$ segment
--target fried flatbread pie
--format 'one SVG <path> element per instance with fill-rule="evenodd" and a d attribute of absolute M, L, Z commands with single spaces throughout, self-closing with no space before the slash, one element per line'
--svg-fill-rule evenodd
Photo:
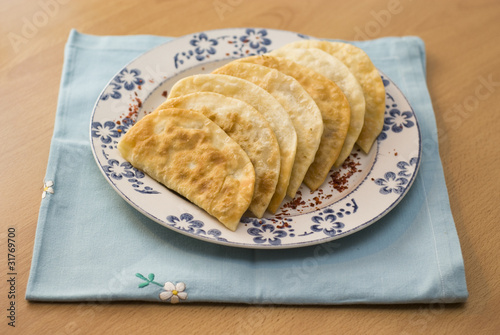
<path fill-rule="evenodd" d="M 118 149 L 123 157 L 133 165 L 167 187 L 183 196 L 216 218 L 232 231 L 236 229 L 241 217 L 250 205 L 254 193 L 255 175 L 253 166 L 248 156 L 238 144 L 233 140 L 217 125 L 201 113 L 190 110 L 171 108 L 162 108 L 144 117 L 129 129 L 118 144 Z"/>
<path fill-rule="evenodd" d="M 275 213 L 285 197 L 293 166 L 297 147 L 297 137 L 295 129 L 289 116 L 280 103 L 270 94 L 260 87 L 248 81 L 232 76 L 217 74 L 201 74 L 186 77 L 178 81 L 171 89 L 168 98 L 174 98 L 191 93 L 200 92 L 213 92 L 244 101 L 256 109 L 269 123 L 276 136 L 280 150 L 280 173 L 275 192 L 269 204 L 268 209 L 271 213 Z"/>
<path fill-rule="evenodd" d="M 199 111 L 223 129 L 233 140 L 239 144 L 249 157 L 255 169 L 255 183 L 254 194 L 249 209 L 256 217 L 261 218 L 266 210 L 275 191 L 280 172 L 280 159 L 279 146 L 273 131 L 266 119 L 252 107 L 243 101 L 211 92 L 197 92 L 173 98 L 169 98 L 157 108 L 181 108 Z"/>

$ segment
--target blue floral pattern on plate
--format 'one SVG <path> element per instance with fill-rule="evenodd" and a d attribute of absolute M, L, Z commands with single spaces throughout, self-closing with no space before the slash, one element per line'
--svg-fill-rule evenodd
<path fill-rule="evenodd" d="M 123 87 L 127 90 L 131 91 L 132 90 L 137 86 L 144 84 L 144 80 L 140 77 L 141 71 L 137 69 L 133 69 L 129 70 L 126 68 L 122 69 L 119 74 L 115 76 L 115 81 L 120 84 L 123 84 Z"/>
<path fill-rule="evenodd" d="M 403 128 L 409 128 L 414 126 L 414 122 L 410 119 L 413 117 L 412 113 L 408 111 L 402 113 L 399 109 L 393 108 L 388 112 L 389 116 L 384 118 L 384 124 L 390 126 L 392 131 L 396 133 L 403 131 Z"/>
<path fill-rule="evenodd" d="M 248 228 L 247 233 L 252 236 L 255 243 L 262 244 L 267 242 L 271 245 L 281 245 L 281 239 L 287 236 L 287 232 L 281 229 L 277 229 L 273 224 L 266 223 L 264 224 L 260 224 L 258 219 L 252 219 L 251 222 L 254 227 Z"/>
<path fill-rule="evenodd" d="M 205 231 L 201 229 L 204 225 L 203 221 L 195 220 L 191 214 L 187 213 L 182 213 L 179 218 L 171 215 L 167 217 L 167 221 L 171 223 L 175 227 L 186 232 L 194 233 L 198 235 L 199 234 L 205 234 Z"/>
<path fill-rule="evenodd" d="M 102 148 L 111 150 L 116 148 L 118 141 L 122 134 L 125 134 L 130 127 L 136 122 L 129 117 L 124 117 L 119 123 L 112 121 L 107 121 L 102 124 L 99 122 L 92 122 L 91 127 L 91 136 L 94 138 L 98 138 L 102 144 L 101 145 Z M 108 160 L 108 155 L 103 150 L 103 154 Z"/>
<path fill-rule="evenodd" d="M 265 29 L 259 29 L 247 28 L 242 35 L 224 35 L 215 37 L 211 36 L 207 33 L 202 33 L 193 35 L 189 43 L 194 49 L 185 50 L 181 52 L 176 53 L 173 59 L 175 68 L 187 65 L 189 60 L 195 59 L 199 62 L 208 60 L 211 56 L 216 54 L 218 48 L 223 43 L 231 46 L 233 50 L 224 54 L 229 57 L 240 57 L 249 56 L 266 53 L 268 49 L 267 47 L 271 45 L 272 41 L 268 36 L 268 31 Z"/>
<path fill-rule="evenodd" d="M 398 162 L 397 167 L 401 170 L 398 172 L 398 176 L 401 176 L 407 178 L 411 178 L 412 175 L 414 171 L 413 171 L 418 162 L 418 157 L 412 157 L 409 162 L 402 161 Z"/>
<path fill-rule="evenodd" d="M 380 193 L 385 195 L 394 192 L 395 194 L 399 194 L 403 193 L 406 184 L 408 184 L 408 179 L 401 177 L 399 177 L 393 172 L 390 171 L 385 173 L 383 178 L 379 178 L 375 180 L 375 183 L 380 186 L 382 186 L 380 189 Z"/>
<path fill-rule="evenodd" d="M 395 133 L 400 133 L 406 128 L 410 128 L 415 126 L 415 119 L 414 115 L 412 111 L 405 111 L 401 112 L 401 110 L 395 100 L 391 94 L 387 92 L 386 95 L 386 109 L 384 118 L 384 122 L 382 130 L 377 139 L 381 141 L 387 139 L 388 135 L 387 132 L 390 130 Z M 390 85 L 390 81 L 383 76 L 381 76 L 384 86 L 387 87 Z"/>
<path fill-rule="evenodd" d="M 310 227 L 311 231 L 316 232 L 322 232 L 330 237 L 342 232 L 341 228 L 342 229 L 345 225 L 341 222 L 340 222 L 335 214 L 327 214 L 325 217 L 321 216 L 315 216 L 311 219 L 315 224 Z"/>
<path fill-rule="evenodd" d="M 145 178 L 145 174 L 141 171 L 132 166 L 129 162 L 124 162 L 120 163 L 117 159 L 113 159 L 108 160 L 108 165 L 103 166 L 103 170 L 107 175 L 113 179 L 118 181 L 123 179 L 128 181 L 137 192 L 144 194 L 158 194 L 161 193 L 148 186 L 141 187 L 145 184 L 137 179 Z"/>
<path fill-rule="evenodd" d="M 110 98 L 115 99 L 121 99 L 123 96 L 122 89 L 129 91 L 133 90 L 138 87 L 145 84 L 144 78 L 140 77 L 141 71 L 138 69 L 130 69 L 124 68 L 117 74 L 101 94 L 100 99 L 105 101 Z"/>
<path fill-rule="evenodd" d="M 271 44 L 271 40 L 267 38 L 267 30 L 263 29 L 257 31 L 254 29 L 246 29 L 246 34 L 240 37 L 240 41 L 244 43 L 248 43 L 249 47 L 253 49 L 256 49 L 259 53 L 263 53 L 267 52 L 266 46 L 269 46 Z"/>
<path fill-rule="evenodd" d="M 108 98 L 119 99 L 120 99 L 122 95 L 121 96 L 120 89 L 123 87 L 117 83 L 113 82 L 112 81 L 103 93 L 102 92 L 101 99 L 103 100 L 107 100 Z"/>
<path fill-rule="evenodd" d="M 318 213 L 318 215 L 313 216 L 311 219 L 314 224 L 310 226 L 310 230 L 317 233 L 321 232 L 328 236 L 334 236 L 342 232 L 342 230 L 345 226 L 345 224 L 339 221 L 343 218 L 349 215 L 356 213 L 359 208 L 354 198 L 349 201 L 340 209 L 336 210 L 332 207 L 329 207 Z M 308 235 L 307 231 L 305 234 Z"/>
<path fill-rule="evenodd" d="M 214 47 L 218 44 L 217 40 L 213 39 L 209 39 L 205 33 L 201 33 L 198 35 L 194 35 L 192 40 L 190 42 L 191 45 L 195 47 L 196 60 L 200 61 L 203 60 L 211 55 L 215 54 L 216 50 Z"/>
<path fill-rule="evenodd" d="M 92 128 L 91 133 L 92 137 L 99 138 L 102 143 L 108 144 L 112 142 L 114 138 L 120 137 L 120 131 L 117 129 L 115 129 L 116 125 L 114 121 L 105 121 L 104 125 L 99 122 L 92 122 Z"/>
<path fill-rule="evenodd" d="M 399 161 L 396 166 L 400 171 L 396 173 L 391 171 L 386 172 L 382 178 L 377 178 L 374 182 L 376 185 L 381 186 L 379 192 L 384 195 L 392 193 L 397 194 L 402 194 L 406 188 L 409 183 L 409 178 L 413 175 L 411 169 L 412 165 L 414 168 L 418 162 L 418 157 L 412 157 L 409 162 Z"/>
<path fill-rule="evenodd" d="M 197 235 L 206 235 L 218 241 L 223 242 L 228 240 L 223 238 L 220 230 L 216 229 L 211 229 L 207 232 L 201 228 L 204 228 L 205 223 L 199 220 L 194 219 L 193 215 L 186 213 L 182 213 L 179 217 L 171 215 L 167 216 L 167 220 L 170 224 L 170 226 L 185 232 Z"/>

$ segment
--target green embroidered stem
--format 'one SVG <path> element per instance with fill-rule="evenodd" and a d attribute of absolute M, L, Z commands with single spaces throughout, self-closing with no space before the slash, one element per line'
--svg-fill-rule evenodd
<path fill-rule="evenodd" d="M 163 285 L 159 283 L 154 281 L 155 275 L 152 273 L 149 274 L 147 278 L 141 274 L 140 273 L 136 273 L 136 277 L 140 278 L 141 279 L 145 281 L 141 283 L 137 286 L 140 288 L 143 288 L 149 285 L 149 284 L 153 284 L 163 287 Z"/>

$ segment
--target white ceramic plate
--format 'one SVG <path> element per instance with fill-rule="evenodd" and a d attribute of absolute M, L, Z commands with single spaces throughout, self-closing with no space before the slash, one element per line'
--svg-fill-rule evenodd
<path fill-rule="evenodd" d="M 175 39 L 145 53 L 130 63 L 112 78 L 99 97 L 92 114 L 90 134 L 93 153 L 99 167 L 109 183 L 130 204 L 145 215 L 159 223 L 180 233 L 209 242 L 238 247 L 266 249 L 299 247 L 317 244 L 337 239 L 361 230 L 387 214 L 405 195 L 415 179 L 421 158 L 421 137 L 416 117 L 410 105 L 401 92 L 386 75 L 381 74 L 386 90 L 386 107 L 384 128 L 368 155 L 354 148 L 348 164 L 338 170 L 333 170 L 321 188 L 313 192 L 303 185 L 295 199 L 286 199 L 276 215 L 267 215 L 261 220 L 246 215 L 235 232 L 229 231 L 210 215 L 133 167 L 122 158 L 116 147 L 119 140 L 137 119 L 151 112 L 164 100 L 173 84 L 181 78 L 194 74 L 207 73 L 235 58 L 265 53 L 293 41 L 309 37 L 295 33 L 268 29 L 236 28 L 196 33 Z"/>

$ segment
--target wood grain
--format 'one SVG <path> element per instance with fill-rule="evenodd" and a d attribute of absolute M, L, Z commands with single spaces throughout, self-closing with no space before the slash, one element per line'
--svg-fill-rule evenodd
<path fill-rule="evenodd" d="M 0 210 L 2 221 L 0 249 L 6 255 L 7 226 L 17 229 L 17 263 L 18 271 L 17 328 L 6 327 L 6 261 L 4 256 L 1 266 L 0 333 L 38 334 L 143 333 L 148 332 L 222 334 L 298 333 L 391 334 L 496 334 L 500 329 L 500 297 L 498 247 L 500 232 L 498 228 L 500 189 L 500 139 L 498 109 L 500 102 L 500 3 L 495 0 L 463 1 L 417 1 L 405 0 L 355 1 L 299 1 L 281 0 L 149 1 L 131 2 L 117 1 L 20 0 L 1 3 L 0 45 L 1 139 L 1 193 Z M 202 30 L 245 26 L 257 26 L 295 31 L 319 37 L 353 40 L 363 35 L 370 38 L 389 36 L 418 35 L 426 42 L 428 82 L 439 130 L 439 147 L 452 209 L 464 256 L 470 298 L 466 304 L 454 305 L 354 306 L 310 307 L 288 306 L 262 306 L 199 304 L 176 306 L 142 303 L 29 303 L 22 299 L 28 278 L 41 193 L 54 122 L 63 58 L 63 49 L 71 27 L 88 34 L 105 35 L 145 34 L 178 36 Z M 488 94 L 478 95 L 477 88 L 488 77 L 494 84 Z M 22 35 L 26 21 L 38 23 L 39 27 Z M 12 43 L 12 33 L 24 36 L 23 42 Z M 48 13 L 46 21 L 40 11 Z M 216 9 L 223 4 L 226 11 Z"/>

